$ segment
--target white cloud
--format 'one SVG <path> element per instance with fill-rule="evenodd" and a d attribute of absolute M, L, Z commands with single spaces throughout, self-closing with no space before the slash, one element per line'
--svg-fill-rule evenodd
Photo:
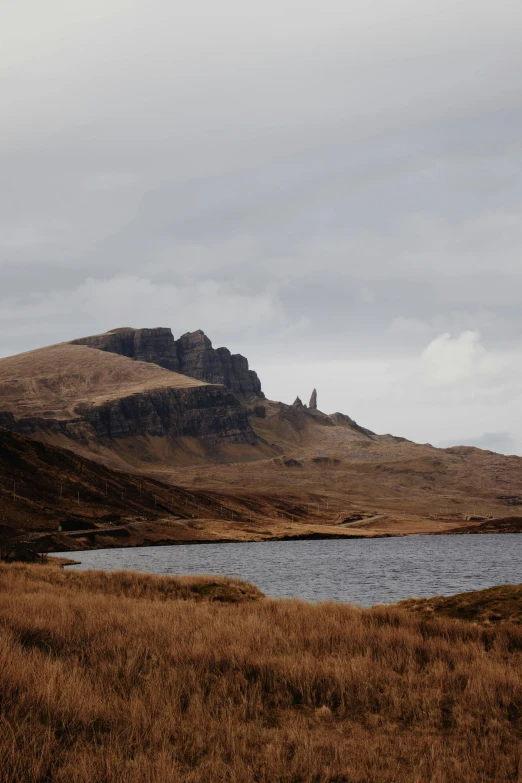
<path fill-rule="evenodd" d="M 453 338 L 450 333 L 441 334 L 431 342 L 423 352 L 420 359 L 423 375 L 423 381 L 429 386 L 445 386 L 471 380 L 476 382 L 482 379 L 489 379 L 495 376 L 500 370 L 500 363 L 484 349 L 480 342 L 480 333 L 472 331 L 465 331 L 457 337 Z"/>

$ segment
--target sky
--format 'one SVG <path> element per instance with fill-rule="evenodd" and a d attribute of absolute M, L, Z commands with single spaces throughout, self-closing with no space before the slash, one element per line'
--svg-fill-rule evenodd
<path fill-rule="evenodd" d="M 0 357 L 121 326 L 169 326 L 176 335 L 202 328 L 215 343 L 247 355 L 269 398 L 292 402 L 297 394 L 306 401 L 315 386 L 322 411 L 343 411 L 368 428 L 442 446 L 464 443 L 522 456 L 522 46 L 522 4 L 517 0 L 298 0 L 146 0 L 2 0 L 0 26 L 4 34 L 0 58 Z"/>

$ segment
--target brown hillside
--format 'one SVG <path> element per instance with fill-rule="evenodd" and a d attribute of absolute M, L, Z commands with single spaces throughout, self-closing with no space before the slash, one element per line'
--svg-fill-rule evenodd
<path fill-rule="evenodd" d="M 235 493 L 183 487 L 160 481 L 152 476 L 120 472 L 65 449 L 55 447 L 0 428 L 0 537 L 26 533 L 38 551 L 59 551 L 128 546 L 199 542 L 258 540 L 298 537 L 350 537 L 354 532 L 337 528 L 303 503 L 271 493 Z"/>
<path fill-rule="evenodd" d="M 164 369 L 150 363 L 138 362 L 83 346 L 64 343 L 11 357 L 0 359 L 0 404 L 17 418 L 32 417 L 67 419 L 75 416 L 78 406 L 87 404 L 97 406 L 114 399 L 164 388 L 188 388 L 206 385 L 205 383 Z"/>
<path fill-rule="evenodd" d="M 0 516 L 2 523 L 20 530 L 43 533 L 55 531 L 59 525 L 70 526 L 71 530 L 106 528 L 110 525 L 129 523 L 138 520 L 157 520 L 163 517 L 190 517 L 194 512 L 194 504 L 203 502 L 198 493 L 192 493 L 166 485 L 152 478 L 147 479 L 112 470 L 106 466 L 69 451 L 36 441 L 0 428 Z"/>
<path fill-rule="evenodd" d="M 387 435 L 376 435 L 342 414 L 326 415 L 297 401 L 293 406 L 258 398 L 240 399 L 224 387 L 195 380 L 154 364 L 152 358 L 167 362 L 173 339 L 169 330 L 121 330 L 85 340 L 117 340 L 102 349 L 66 344 L 0 360 L 0 425 L 52 444 L 66 447 L 114 468 L 156 478 L 164 484 L 217 494 L 236 499 L 239 510 L 255 498 L 257 512 L 246 515 L 250 527 L 236 529 L 241 516 L 230 511 L 231 535 L 242 537 L 306 535 L 317 527 L 331 535 L 384 535 L 459 532 L 519 532 L 516 508 L 522 505 L 522 458 L 504 456 L 473 448 L 438 449 Z M 196 510 L 214 529 L 219 507 Z M 114 348 L 147 358 L 147 362 L 113 353 Z M 120 347 L 118 341 L 127 338 L 131 331 L 132 345 Z"/>
<path fill-rule="evenodd" d="M 160 470 L 157 474 L 165 481 L 174 480 L 180 484 L 236 493 L 270 491 L 283 497 L 290 496 L 309 505 L 310 511 L 337 524 L 348 524 L 352 533 L 395 534 L 464 532 L 477 533 L 519 532 L 522 528 L 517 519 L 517 508 L 522 513 L 522 457 L 501 455 L 478 449 L 437 449 L 428 444 L 417 444 L 390 436 L 366 435 L 351 425 L 323 422 L 334 417 L 317 417 L 310 412 L 290 412 L 290 420 L 282 404 L 267 402 L 265 419 L 249 418 L 257 435 L 280 450 L 278 456 L 251 463 L 208 466 L 205 470 L 196 465 Z"/>

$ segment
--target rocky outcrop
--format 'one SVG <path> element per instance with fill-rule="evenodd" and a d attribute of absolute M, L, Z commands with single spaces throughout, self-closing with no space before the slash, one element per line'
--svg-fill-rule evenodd
<path fill-rule="evenodd" d="M 210 443 L 255 443 L 256 439 L 247 419 L 247 413 L 233 394 L 219 387 L 200 386 L 180 389 L 165 388 L 108 402 L 101 406 L 91 406 L 77 410 L 84 421 L 88 422 L 95 438 L 112 438 L 133 437 L 142 435 L 180 437 L 188 436 L 205 440 Z"/>
<path fill-rule="evenodd" d="M 283 464 L 287 467 L 303 467 L 303 462 L 294 458 L 291 458 L 283 460 Z"/>
<path fill-rule="evenodd" d="M 243 398 L 264 397 L 258 375 L 249 369 L 248 360 L 240 354 L 233 354 L 225 347 L 214 349 L 210 340 L 202 331 L 198 331 L 184 334 L 176 341 L 180 372 L 191 377 L 211 383 L 224 385 L 236 394 Z"/>
<path fill-rule="evenodd" d="M 247 412 L 234 395 L 218 386 L 196 386 L 187 388 L 161 388 L 108 401 L 100 405 L 89 404 L 79 405 L 75 410 L 75 418 L 58 420 L 53 418 L 29 417 L 17 419 L 10 413 L 0 413 L 0 427 L 26 435 L 61 435 L 86 446 L 91 440 L 117 440 L 139 436 L 150 436 L 174 438 L 188 436 L 200 439 L 209 444 L 235 443 L 255 444 L 256 437 L 248 421 Z"/>
<path fill-rule="evenodd" d="M 314 388 L 310 398 L 309 405 L 308 407 L 312 410 L 317 410 L 317 392 L 315 388 Z"/>
<path fill-rule="evenodd" d="M 138 361 L 143 361 L 156 364 L 171 371 L 180 372 L 176 343 L 170 329 L 160 327 L 151 329 L 143 329 L 121 328 L 102 334 L 78 339 L 70 342 L 75 345 L 84 345 L 104 351 L 128 357 Z"/>
<path fill-rule="evenodd" d="M 210 340 L 201 330 L 183 335 L 176 341 L 170 329 L 161 327 L 153 329 L 143 329 L 121 328 L 99 335 L 73 340 L 72 344 L 83 345 L 105 351 L 122 355 L 133 359 L 157 364 L 162 367 L 213 384 L 222 384 L 242 398 L 264 398 L 260 381 L 256 373 L 249 369 L 248 360 L 240 354 L 233 354 L 225 347 L 214 349 Z"/>

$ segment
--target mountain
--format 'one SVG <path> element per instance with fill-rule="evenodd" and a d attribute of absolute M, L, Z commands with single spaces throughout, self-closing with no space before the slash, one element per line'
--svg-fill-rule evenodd
<path fill-rule="evenodd" d="M 288 444 L 313 439 L 320 443 L 324 426 L 336 426 L 338 421 L 316 410 L 265 401 L 257 374 L 249 369 L 247 359 L 224 348 L 214 350 L 210 341 L 201 331 L 185 334 L 176 341 L 169 329 L 137 329 L 123 328 L 6 358 L 0 360 L 0 427 L 69 448 L 118 468 L 149 468 L 257 460 L 281 454 Z M 342 429 L 348 423 L 357 437 L 367 438 L 367 432 L 346 417 L 342 417 Z M 180 368 L 191 371 L 191 376 L 180 372 Z"/>
<path fill-rule="evenodd" d="M 226 524 L 238 524 L 233 535 L 257 538 L 314 535 L 391 535 L 407 533 L 511 531 L 520 528 L 517 509 L 522 506 L 522 460 L 468 447 L 441 449 L 389 435 L 377 435 L 343 413 L 325 414 L 318 408 L 319 393 L 314 389 L 308 407 L 298 397 L 292 406 L 264 398 L 258 376 L 249 369 L 247 359 L 222 348 L 216 350 L 203 332 L 188 333 L 175 340 L 170 330 L 124 328 L 0 360 L 0 427 L 102 463 L 107 468 L 142 476 L 189 491 L 208 492 L 228 498 L 227 503 L 237 504 Z M 215 536 L 220 535 L 223 519 L 216 504 L 199 508 Z"/>

